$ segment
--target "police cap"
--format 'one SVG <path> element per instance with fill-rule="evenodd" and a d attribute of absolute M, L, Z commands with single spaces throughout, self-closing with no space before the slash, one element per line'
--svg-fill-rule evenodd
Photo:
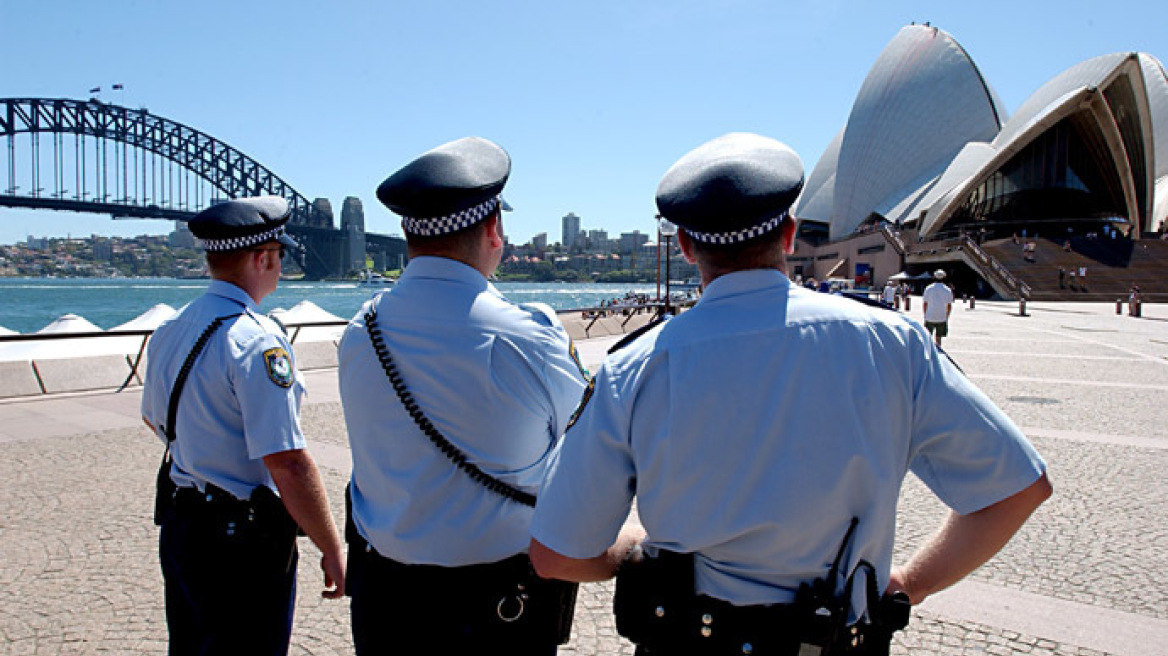
<path fill-rule="evenodd" d="M 387 178 L 377 189 L 377 197 L 386 207 L 403 218 L 403 228 L 407 233 L 425 236 L 443 235 L 467 228 L 487 218 L 500 206 L 505 210 L 511 210 L 500 194 L 510 174 L 511 164 L 509 155 L 497 144 L 479 137 L 466 137 L 437 147 L 423 154 Z"/>
<path fill-rule="evenodd" d="M 695 241 L 714 244 L 730 244 L 743 242 L 770 232 L 782 223 L 803 187 L 803 165 L 797 154 L 783 143 L 760 135 L 745 133 L 731 133 L 708 142 L 686 154 L 667 171 L 658 187 L 656 201 L 660 215 L 684 229 Z"/>
<path fill-rule="evenodd" d="M 188 221 L 188 227 L 194 235 L 202 241 L 203 247 L 207 252 L 219 252 L 245 249 L 270 241 L 275 241 L 295 249 L 299 245 L 285 232 L 285 226 L 291 215 L 288 203 L 284 198 L 276 196 L 257 197 L 236 199 L 216 204 L 200 212 Z"/>

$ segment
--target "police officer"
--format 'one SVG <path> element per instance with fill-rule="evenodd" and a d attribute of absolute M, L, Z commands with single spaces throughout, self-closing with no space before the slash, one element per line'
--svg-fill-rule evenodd
<path fill-rule="evenodd" d="M 582 581 L 610 578 L 629 554 L 617 580 L 617 627 L 639 644 L 641 654 L 724 654 L 887 653 L 891 630 L 907 619 L 907 604 L 879 593 L 903 591 L 913 604 L 958 580 L 997 552 L 1050 492 L 1044 463 L 1016 426 L 937 350 L 921 327 L 902 315 L 837 296 L 810 293 L 787 279 L 785 253 L 791 253 L 797 225 L 789 210 L 803 184 L 803 167 L 795 152 L 771 138 L 730 133 L 688 153 L 666 173 L 656 193 L 660 214 L 678 225 L 681 250 L 700 270 L 704 292 L 697 305 L 608 357 L 595 377 L 595 391 L 556 454 L 533 517 L 531 559 L 542 575 Z M 904 477 L 911 468 L 954 512 L 918 556 L 900 568 L 891 568 L 897 500 Z M 633 549 L 620 533 L 634 497 L 648 537 Z M 634 587 L 638 571 L 672 574 Z"/>
<path fill-rule="evenodd" d="M 549 458 L 584 390 L 587 377 L 555 312 L 544 305 L 510 303 L 488 280 L 500 261 L 504 242 L 500 210 L 510 209 L 500 195 L 510 173 L 510 157 L 498 144 L 472 136 L 429 150 L 385 180 L 376 191 L 381 203 L 402 217 L 410 263 L 393 288 L 366 303 L 348 326 L 339 345 L 339 385 L 353 456 L 351 488 L 352 526 L 348 527 L 352 627 L 357 654 L 381 654 L 406 644 L 424 644 L 435 653 L 553 654 L 561 637 L 548 629 L 563 608 L 528 589 L 523 576 L 535 578 L 526 554 L 532 508 L 517 499 L 537 493 Z M 505 597 L 494 591 L 500 585 L 513 591 L 522 584 L 521 597 Z"/>
<path fill-rule="evenodd" d="M 321 476 L 306 448 L 298 417 L 304 385 L 281 327 L 257 311 L 257 303 L 277 288 L 284 251 L 297 246 L 284 227 L 290 215 L 287 203 L 277 196 L 232 200 L 206 209 L 191 219 L 188 226 L 203 245 L 212 281 L 206 292 L 157 328 L 151 340 L 142 403 L 143 420 L 169 445 L 169 456 L 160 472 L 156 521 L 161 523 L 160 556 L 165 585 L 170 654 L 287 654 L 296 591 L 297 524 L 321 550 L 326 598 L 343 595 L 344 565 L 339 536 L 331 516 Z"/>

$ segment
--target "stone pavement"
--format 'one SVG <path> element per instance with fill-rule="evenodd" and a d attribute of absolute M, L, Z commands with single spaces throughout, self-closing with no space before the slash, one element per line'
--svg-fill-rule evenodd
<path fill-rule="evenodd" d="M 968 375 L 1018 422 L 1048 460 L 1055 493 L 1003 553 L 965 581 L 916 608 L 909 629 L 895 640 L 893 654 L 1147 655 L 1168 653 L 1168 418 L 1168 306 L 1146 306 L 1143 319 L 1116 315 L 1112 304 L 1033 303 L 1024 319 L 1013 303 L 979 302 L 975 311 L 956 305 L 945 347 Z M 139 391 L 61 395 L 0 401 L 0 655 L 164 653 L 166 634 L 151 508 L 154 474 L 163 448 L 138 420 Z M 310 392 L 304 414 L 305 431 L 324 474 L 338 523 L 343 518 L 342 491 L 350 464 L 333 369 L 308 373 Z M 292 654 L 352 654 L 346 603 L 321 599 L 317 556 L 310 542 L 302 540 L 301 578 Z M 611 583 L 582 586 L 572 641 L 561 654 L 632 654 L 631 646 L 616 636 L 610 613 Z M 903 561 L 942 519 L 946 510 L 911 476 L 902 497 L 896 559 Z M 581 343 L 584 360 L 594 365 L 615 337 Z"/>

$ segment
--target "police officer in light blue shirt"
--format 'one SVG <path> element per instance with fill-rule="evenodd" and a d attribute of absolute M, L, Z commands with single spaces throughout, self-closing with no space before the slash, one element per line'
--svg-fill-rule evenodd
<path fill-rule="evenodd" d="M 343 595 L 344 562 L 338 533 L 332 520 L 320 475 L 309 453 L 298 421 L 304 380 L 295 366 L 289 342 L 278 325 L 258 312 L 255 304 L 277 288 L 284 250 L 297 244 L 284 232 L 290 209 L 282 198 L 264 197 L 229 201 L 204 210 L 189 221 L 191 232 L 203 242 L 212 281 L 206 292 L 157 328 L 150 341 L 142 405 L 143 419 L 169 447 L 160 472 L 156 522 L 161 524 L 160 555 L 164 578 L 171 654 L 287 654 L 296 588 L 297 524 L 321 550 L 327 598 Z"/>
<path fill-rule="evenodd" d="M 531 557 L 540 574 L 578 581 L 606 579 L 617 572 L 617 625 L 643 654 L 800 654 L 813 653 L 886 654 L 891 633 L 907 620 L 907 601 L 881 592 L 904 592 L 913 604 L 964 576 L 998 551 L 1050 492 L 1043 461 L 1015 425 L 938 351 L 920 326 L 897 313 L 802 289 L 788 281 L 784 254 L 791 252 L 797 223 L 788 211 L 803 185 L 802 165 L 795 153 L 779 142 L 755 135 L 731 134 L 706 143 L 677 162 L 662 179 L 656 198 L 661 215 L 678 225 L 681 250 L 700 270 L 704 292 L 697 305 L 608 357 L 595 378 L 594 392 L 555 455 L 533 519 Z M 950 519 L 920 554 L 902 567 L 892 568 L 896 505 L 904 478 L 911 469 L 953 510 Z M 634 497 L 647 538 L 624 526 Z"/>
<path fill-rule="evenodd" d="M 378 199 L 403 218 L 410 263 L 393 288 L 365 304 L 345 331 L 339 346 L 339 386 L 353 457 L 351 492 L 352 524 L 349 528 L 353 635 L 358 654 L 384 653 L 419 641 L 438 653 L 554 653 L 557 643 L 534 635 L 498 634 L 499 597 L 487 597 L 484 606 L 473 605 L 518 562 L 526 569 L 531 507 L 495 491 L 501 487 L 467 471 L 454 461 L 459 457 L 495 481 L 523 495 L 537 495 L 550 456 L 581 397 L 587 377 L 559 320 L 547 306 L 512 304 L 487 280 L 499 263 L 503 246 L 501 211 L 508 208 L 500 195 L 510 171 L 510 158 L 499 146 L 481 138 L 464 138 L 430 150 L 394 174 L 378 187 Z M 434 430 L 420 428 L 410 405 Z M 395 389 L 395 379 L 412 398 L 407 399 Z M 434 433 L 448 443 L 435 445 Z"/>

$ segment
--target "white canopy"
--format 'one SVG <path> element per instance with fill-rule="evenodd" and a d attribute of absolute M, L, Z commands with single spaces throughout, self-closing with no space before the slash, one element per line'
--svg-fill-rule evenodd
<path fill-rule="evenodd" d="M 35 333 L 40 334 L 52 334 L 67 333 L 90 332 L 100 332 L 103 330 L 83 317 L 73 314 L 66 314 L 61 316 Z"/>
<path fill-rule="evenodd" d="M 154 330 L 165 320 L 176 314 L 176 310 L 170 306 L 165 304 L 156 304 L 148 310 L 137 317 L 115 327 L 110 329 L 111 332 L 134 330 Z"/>
<path fill-rule="evenodd" d="M 279 319 L 286 324 L 310 322 L 341 321 L 346 321 L 345 319 L 324 310 L 309 300 L 303 300 L 282 314 Z"/>
<path fill-rule="evenodd" d="M 35 340 L 6 343 L 0 344 L 0 361 L 22 361 L 108 355 L 136 355 L 141 347 L 142 338 L 134 336 L 72 338 L 71 339 Z M 64 314 L 34 334 L 49 335 L 90 332 L 106 332 L 84 318 L 74 314 Z"/>
<path fill-rule="evenodd" d="M 309 300 L 303 300 L 288 310 L 277 308 L 269 313 L 288 327 L 289 335 L 296 335 L 296 342 L 329 341 L 338 342 L 344 330 L 344 325 L 318 327 L 296 328 L 296 324 L 326 322 L 343 322 L 347 320 L 324 310 Z"/>

